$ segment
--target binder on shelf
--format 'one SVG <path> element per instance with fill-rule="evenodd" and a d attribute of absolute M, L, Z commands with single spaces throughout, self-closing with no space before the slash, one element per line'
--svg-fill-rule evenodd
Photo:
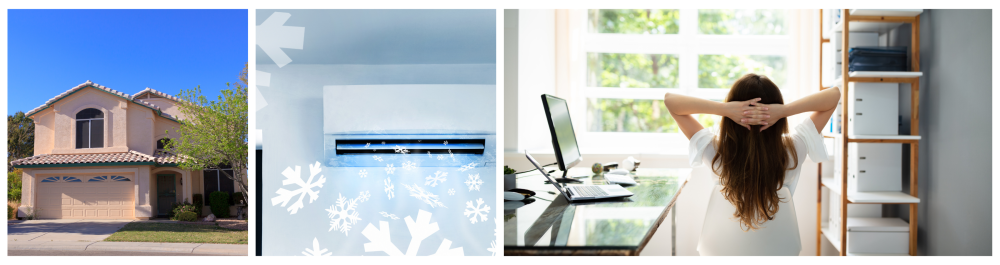
<path fill-rule="evenodd" d="M 850 49 L 848 54 L 849 60 L 849 71 L 907 71 L 907 56 L 906 47 L 856 47 Z"/>

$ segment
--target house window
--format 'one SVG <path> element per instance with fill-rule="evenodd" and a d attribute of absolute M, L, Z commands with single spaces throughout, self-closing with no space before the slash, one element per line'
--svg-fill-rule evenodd
<path fill-rule="evenodd" d="M 103 141 L 104 131 L 104 116 L 102 111 L 93 108 L 89 108 L 81 111 L 76 114 L 76 149 L 87 148 L 102 148 L 104 145 Z"/>
<path fill-rule="evenodd" d="M 724 99 L 732 83 L 744 74 L 752 72 L 767 76 L 781 88 L 786 83 L 785 57 L 788 44 L 787 28 L 784 10 L 655 10 L 588 10 L 586 31 L 581 39 L 585 76 L 579 77 L 585 86 L 577 88 L 584 101 L 576 105 L 585 120 L 584 134 L 612 139 L 621 139 L 623 133 L 668 133 L 659 137 L 675 137 L 680 131 L 661 100 L 666 92 L 720 101 Z M 698 115 L 697 119 L 707 128 L 720 123 L 720 116 Z"/>
<path fill-rule="evenodd" d="M 217 191 L 228 192 L 231 197 L 235 190 L 235 181 L 225 175 L 234 176 L 234 171 L 231 169 L 223 169 L 207 169 L 203 171 L 204 179 L 204 202 L 206 206 L 209 206 L 210 198 L 210 193 Z"/>
<path fill-rule="evenodd" d="M 163 138 L 159 140 L 158 140 L 156 144 L 156 149 L 161 149 L 159 150 L 165 149 L 165 146 L 172 140 L 169 138 Z"/>

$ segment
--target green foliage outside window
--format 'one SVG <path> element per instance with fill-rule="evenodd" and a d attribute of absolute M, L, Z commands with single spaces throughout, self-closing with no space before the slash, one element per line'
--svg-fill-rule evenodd
<path fill-rule="evenodd" d="M 699 55 L 698 76 L 698 88 L 722 88 L 729 89 L 736 80 L 747 73 L 754 73 L 766 76 L 782 89 L 786 79 L 785 70 L 786 61 L 784 56 L 744 55 Z"/>
<path fill-rule="evenodd" d="M 703 9 L 698 11 L 698 18 L 699 22 L 698 27 L 700 34 L 715 35 L 782 35 L 787 34 L 787 27 L 785 23 L 785 10 L 732 10 L 710 9 Z"/>
<path fill-rule="evenodd" d="M 678 88 L 678 56 L 661 54 L 627 54 L 605 53 L 587 53 L 588 65 L 587 85 L 591 87 L 647 88 Z"/>
<path fill-rule="evenodd" d="M 595 33 L 649 34 L 677 34 L 679 31 L 679 10 L 634 9 L 623 9 L 621 10 L 588 10 L 590 32 Z"/>

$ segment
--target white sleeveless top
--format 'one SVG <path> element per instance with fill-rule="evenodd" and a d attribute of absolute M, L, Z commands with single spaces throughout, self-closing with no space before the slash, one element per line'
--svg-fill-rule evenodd
<path fill-rule="evenodd" d="M 722 195 L 719 177 L 713 174 L 715 183 L 710 199 L 697 249 L 701 255 L 737 255 L 741 256 L 760 255 L 797 255 L 802 250 L 792 197 L 804 160 L 807 155 L 817 162 L 826 162 L 828 158 L 822 136 L 817 131 L 811 119 L 807 119 L 794 128 L 790 134 L 798 157 L 798 166 L 794 169 L 786 171 L 784 185 L 777 193 L 780 199 L 779 208 L 773 219 L 762 224 L 760 229 L 744 232 L 738 220 L 733 215 L 735 208 Z M 691 167 L 709 165 L 716 154 L 715 143 L 717 134 L 707 128 L 698 132 L 691 138 L 689 154 Z"/>

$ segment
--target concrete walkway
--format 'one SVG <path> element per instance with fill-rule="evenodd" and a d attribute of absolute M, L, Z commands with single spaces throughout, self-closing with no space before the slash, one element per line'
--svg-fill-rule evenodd
<path fill-rule="evenodd" d="M 248 252 L 248 245 L 189 243 L 162 243 L 140 242 L 101 242 L 127 224 L 132 220 L 29 220 L 17 222 L 8 222 L 8 250 L 37 250 L 60 251 L 116 251 L 139 252 L 182 253 L 220 255 L 247 256 Z"/>
<path fill-rule="evenodd" d="M 248 245 L 216 244 L 184 243 L 160 243 L 138 242 L 79 242 L 57 241 L 27 241 L 23 242 L 13 241 L 8 241 L 8 250 L 37 250 L 60 251 L 115 251 L 138 252 L 181 253 L 235 256 L 248 256 Z"/>

